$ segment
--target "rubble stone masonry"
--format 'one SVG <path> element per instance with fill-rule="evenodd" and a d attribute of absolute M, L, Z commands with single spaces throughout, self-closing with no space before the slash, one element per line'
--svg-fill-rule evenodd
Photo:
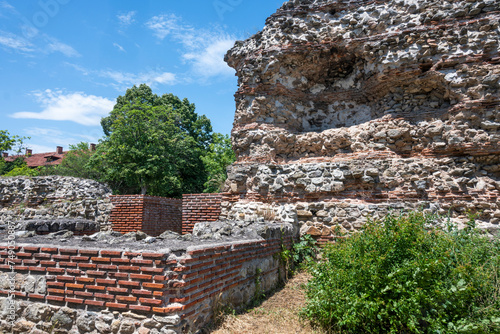
<path fill-rule="evenodd" d="M 269 238 L 218 243 L 202 243 L 182 249 L 171 250 L 166 248 L 145 250 L 124 250 L 120 246 L 113 248 L 73 248 L 56 245 L 19 245 L 11 248 L 4 242 L 0 247 L 0 330 L 9 333 L 47 332 L 98 333 L 154 333 L 182 333 L 195 332 L 210 321 L 214 310 L 221 305 L 242 305 L 251 300 L 255 294 L 270 290 L 278 283 L 283 267 L 277 255 L 283 248 L 291 245 L 291 227 L 269 228 Z M 11 308 L 14 312 L 14 322 L 7 321 Z"/>
<path fill-rule="evenodd" d="M 109 228 L 109 216 L 113 207 L 109 199 L 112 191 L 107 186 L 92 180 L 59 176 L 46 176 L 44 177 L 0 177 L 0 224 L 20 223 L 31 220 L 83 219 L 95 222 L 98 229 L 104 230 Z"/>
<path fill-rule="evenodd" d="M 385 1 L 337 0 L 299 0 L 287 2 L 267 20 L 264 29 L 245 41 L 238 42 L 226 55 L 226 62 L 237 71 L 239 88 L 235 96 L 237 108 L 231 137 L 238 161 L 231 166 L 225 190 L 228 194 L 222 202 L 222 217 L 252 219 L 263 214 L 296 224 L 305 232 L 330 238 L 336 229 L 347 232 L 359 229 L 369 217 L 378 218 L 391 211 L 418 209 L 451 217 L 455 222 L 464 223 L 470 213 L 478 214 L 478 225 L 493 234 L 498 233 L 500 220 L 499 196 L 500 192 L 500 70 L 499 37 L 500 1 L 395 0 Z"/>

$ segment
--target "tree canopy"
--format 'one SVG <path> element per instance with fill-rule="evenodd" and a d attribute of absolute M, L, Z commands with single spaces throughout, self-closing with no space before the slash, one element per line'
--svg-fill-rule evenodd
<path fill-rule="evenodd" d="M 5 152 L 10 150 L 14 150 L 19 154 L 24 148 L 24 140 L 29 139 L 26 137 L 20 137 L 16 135 L 12 135 L 6 130 L 0 130 L 0 153 Z M 27 172 L 27 167 L 25 162 L 23 158 L 19 157 L 11 162 L 6 162 L 1 155 L 0 158 L 0 175 L 6 175 L 16 169 L 16 170 L 21 169 Z"/>
<path fill-rule="evenodd" d="M 66 153 L 60 165 L 56 166 L 48 166 L 44 172 L 66 176 L 70 176 L 91 179 L 100 180 L 102 176 L 102 171 L 98 168 L 92 168 L 89 164 L 90 159 L 95 152 L 91 151 L 87 142 L 81 142 L 75 145 L 70 145 L 70 151 Z"/>
<path fill-rule="evenodd" d="M 224 183 L 227 178 L 227 173 L 226 168 L 235 161 L 235 155 L 231 145 L 231 140 L 229 136 L 218 133 L 214 133 L 212 142 L 209 147 L 208 151 L 202 158 L 204 164 L 208 174 L 207 180 L 205 183 L 205 187 L 204 192 L 212 193 L 213 192 L 218 192 L 222 190 Z"/>
<path fill-rule="evenodd" d="M 208 118 L 196 114 L 194 105 L 171 94 L 159 96 L 153 93 L 149 87 L 145 84 L 127 90 L 125 96 L 118 97 L 116 105 L 108 117 L 102 119 L 101 123 L 106 136 L 101 142 L 95 155 L 90 160 L 91 165 L 100 168 L 103 172 L 103 179 L 112 185 L 119 193 L 140 193 L 161 196 L 178 197 L 185 193 L 202 192 L 207 176 L 201 157 L 206 153 L 212 141 L 212 128 Z"/>
<path fill-rule="evenodd" d="M 23 148 L 23 141 L 28 138 L 24 137 L 20 137 L 16 135 L 10 135 L 10 133 L 6 130 L 0 130 L 0 153 L 11 150 L 17 147 L 17 151 L 20 152 Z"/>
<path fill-rule="evenodd" d="M 220 191 L 227 177 L 225 168 L 235 160 L 229 136 L 212 132 L 210 120 L 204 115 L 198 115 L 195 111 L 195 105 L 172 94 L 155 95 L 149 86 L 144 84 L 128 89 L 124 96 L 119 96 L 113 110 L 100 121 L 105 135 L 95 151 L 90 150 L 87 143 L 82 142 L 75 145 L 70 145 L 70 151 L 65 156 L 60 165 L 46 166 L 35 169 L 28 168 L 23 158 L 7 163 L 0 158 L 0 174 L 19 175 L 60 175 L 87 178 L 108 183 L 116 194 L 144 194 L 169 197 L 179 197 L 186 193 L 216 192 Z M 8 150 L 17 145 L 22 145 L 23 138 L 12 136 L 6 131 L 0 131 L 0 150 Z"/>

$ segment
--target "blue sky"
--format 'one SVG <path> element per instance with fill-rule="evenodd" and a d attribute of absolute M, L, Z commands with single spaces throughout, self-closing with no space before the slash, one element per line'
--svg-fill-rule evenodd
<path fill-rule="evenodd" d="M 237 80 L 232 69 L 223 62 L 223 56 L 236 40 L 246 39 L 263 28 L 266 18 L 275 12 L 285 0 L 198 0 L 194 1 L 144 0 L 0 0 L 0 130 L 7 130 L 12 134 L 31 137 L 27 144 L 35 153 L 55 151 L 57 145 L 65 148 L 81 141 L 96 142 L 103 136 L 99 121 L 110 112 L 117 97 L 135 84 L 148 83 L 156 94 L 172 93 L 197 105 L 197 112 L 210 118 L 214 131 L 229 134 L 231 130 L 235 111 L 234 94 L 237 88 Z"/>

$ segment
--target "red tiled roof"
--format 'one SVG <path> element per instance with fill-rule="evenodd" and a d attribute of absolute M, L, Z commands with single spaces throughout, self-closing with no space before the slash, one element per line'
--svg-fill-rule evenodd
<path fill-rule="evenodd" d="M 65 155 L 69 151 L 65 151 L 61 154 L 56 153 L 58 152 L 38 153 L 39 154 L 24 155 L 10 156 L 3 159 L 10 162 L 15 160 L 16 158 L 21 157 L 25 160 L 28 166 L 33 168 L 36 167 L 52 165 L 59 165 L 62 161 Z M 51 159 L 53 161 L 47 161 Z"/>

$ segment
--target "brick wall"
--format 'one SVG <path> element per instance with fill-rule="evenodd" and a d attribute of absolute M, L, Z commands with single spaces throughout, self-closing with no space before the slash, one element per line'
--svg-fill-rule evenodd
<path fill-rule="evenodd" d="M 167 230 L 171 230 L 181 234 L 182 228 L 182 200 L 142 195 L 123 195 L 110 197 L 114 207 L 111 213 L 110 220 L 113 230 L 125 233 L 138 231 L 142 231 L 153 236 L 157 236 Z"/>
<path fill-rule="evenodd" d="M 195 224 L 200 222 L 217 221 L 221 213 L 221 204 L 222 194 L 187 194 L 183 195 L 182 210 L 182 234 L 191 233 Z"/>
<path fill-rule="evenodd" d="M 182 233 L 182 199 L 174 199 L 158 197 L 144 196 L 144 222 L 142 231 L 148 234 L 148 235 L 157 236 L 168 230 L 173 231 L 178 233 Z"/>
<path fill-rule="evenodd" d="M 281 251 L 283 242 L 288 248 L 291 244 L 291 236 L 287 236 L 266 240 L 257 240 L 188 248 L 184 255 L 171 257 L 168 253 L 157 252 L 153 253 L 110 250 L 76 249 L 53 247 L 20 246 L 14 247 L 0 246 L 0 280 L 7 280 L 10 273 L 15 272 L 20 284 L 15 284 L 14 290 L 7 290 L 3 284 L 0 290 L 0 296 L 15 295 L 15 299 L 95 311 L 106 310 L 132 311 L 147 314 L 175 315 L 183 319 L 182 329 L 172 328 L 177 332 L 184 332 L 187 328 L 196 329 L 210 321 L 215 302 L 236 305 L 248 302 L 254 297 L 257 279 L 263 292 L 270 290 L 277 284 L 282 269 L 277 253 Z M 37 282 L 32 284 L 22 282 Z"/>

